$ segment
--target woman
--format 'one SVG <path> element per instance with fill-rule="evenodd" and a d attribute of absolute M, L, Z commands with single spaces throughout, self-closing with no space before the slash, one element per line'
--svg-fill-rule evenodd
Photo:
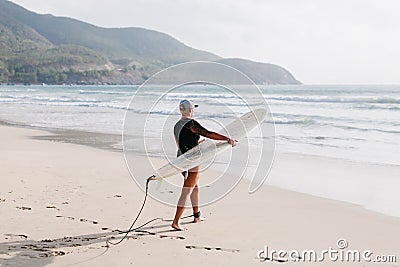
<path fill-rule="evenodd" d="M 238 141 L 225 136 L 208 130 L 201 126 L 193 117 L 194 109 L 199 105 L 195 105 L 189 100 L 182 100 L 180 103 L 180 111 L 182 115 L 181 119 L 174 125 L 174 134 L 176 142 L 178 146 L 178 150 L 177 157 L 183 154 L 200 143 L 199 141 L 200 135 L 211 139 L 226 141 L 234 147 Z M 185 179 L 180 197 L 178 201 L 176 212 L 172 225 L 172 228 L 181 231 L 186 230 L 178 223 L 183 213 L 189 196 L 193 207 L 194 223 L 201 221 L 198 205 L 198 195 L 199 189 L 198 185 L 199 175 L 199 168 L 198 166 L 182 173 Z"/>

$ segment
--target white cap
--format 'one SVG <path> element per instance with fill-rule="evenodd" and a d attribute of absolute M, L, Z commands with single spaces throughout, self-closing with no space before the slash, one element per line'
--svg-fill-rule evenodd
<path fill-rule="evenodd" d="M 195 105 L 192 101 L 188 100 L 187 101 L 186 99 L 181 101 L 179 106 L 180 108 L 180 110 L 186 110 L 196 108 L 199 106 L 197 105 Z"/>

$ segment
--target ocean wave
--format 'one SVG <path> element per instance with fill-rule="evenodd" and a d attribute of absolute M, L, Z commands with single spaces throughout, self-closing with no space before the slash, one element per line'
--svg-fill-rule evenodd
<path fill-rule="evenodd" d="M 0 89 L 0 93 L 3 92 L 9 92 L 7 93 L 12 92 L 21 92 L 24 90 L 20 89 Z"/>
<path fill-rule="evenodd" d="M 262 94 L 266 101 L 292 102 L 307 103 L 328 103 L 333 104 L 337 103 L 348 104 L 374 104 L 378 105 L 385 104 L 391 104 L 395 105 L 400 104 L 400 98 L 394 97 L 363 97 L 351 96 L 347 97 L 343 96 L 301 96 L 279 95 Z M 225 101 L 224 105 L 242 105 L 242 104 L 229 101 L 234 99 L 238 100 L 245 99 L 259 99 L 261 96 L 254 94 L 240 94 L 236 95 L 232 93 L 196 93 L 190 92 L 188 93 L 170 93 L 164 96 L 166 100 L 175 101 L 179 101 L 184 98 L 193 100 L 194 101 L 206 101 L 216 99 L 220 99 Z M 161 92 L 142 92 L 142 96 L 153 95 L 160 96 Z M 218 106 L 218 102 L 210 103 Z M 397 109 L 397 107 L 391 109 Z"/>
<path fill-rule="evenodd" d="M 17 99 L 4 99 L 0 98 L 0 103 L 15 103 L 20 101 Z"/>
<path fill-rule="evenodd" d="M 284 101 L 293 102 L 300 102 L 323 103 L 361 103 L 384 104 L 400 104 L 400 98 L 380 97 L 364 97 L 359 98 L 355 97 L 332 97 L 318 96 L 314 97 L 306 96 L 308 97 L 298 96 L 273 96 L 263 95 L 268 100 Z"/>
<path fill-rule="evenodd" d="M 71 98 L 63 96 L 59 97 L 47 97 L 37 96 L 32 98 L 34 100 L 48 102 L 74 102 L 78 103 L 81 102 L 98 103 L 102 101 L 94 99 L 89 99 Z"/>
<path fill-rule="evenodd" d="M 128 91 L 117 91 L 99 90 L 78 90 L 79 94 L 105 94 L 112 95 L 127 94 L 131 94 L 134 92 Z"/>
<path fill-rule="evenodd" d="M 400 130 L 395 130 L 391 129 L 391 130 L 375 128 L 369 128 L 353 126 L 345 125 L 332 125 L 335 127 L 347 130 L 355 130 L 367 132 L 365 131 L 371 131 L 385 133 L 396 134 L 400 134 Z"/>
<path fill-rule="evenodd" d="M 330 127 L 342 129 L 347 130 L 356 130 L 365 132 L 368 131 L 372 131 L 385 133 L 396 134 L 400 133 L 400 131 L 395 129 L 387 129 L 388 126 L 392 128 L 398 126 L 393 122 L 381 122 L 380 125 L 382 126 L 386 126 L 386 128 L 378 128 L 366 127 L 359 124 L 371 125 L 371 120 L 361 120 L 363 121 L 353 119 L 323 116 L 309 115 L 290 114 L 274 113 L 273 116 L 274 117 L 273 122 L 277 125 L 281 124 L 286 125 L 298 125 L 302 127 L 319 127 Z M 266 123 L 272 123 L 272 121 L 266 121 Z"/>
<path fill-rule="evenodd" d="M 390 126 L 396 125 L 399 121 L 395 118 L 386 120 L 382 119 L 378 121 L 374 121 L 369 117 L 354 117 L 336 116 L 336 114 L 332 114 L 332 116 L 324 115 L 319 115 L 291 113 L 284 113 L 274 112 L 273 115 L 275 119 L 295 120 L 303 120 L 307 119 L 312 120 L 319 124 L 324 125 L 328 124 L 328 125 L 344 123 L 348 123 L 352 125 L 358 124 L 362 124 L 369 125 L 373 122 L 373 123 L 381 125 Z"/>
<path fill-rule="evenodd" d="M 387 105 L 375 104 L 358 104 L 354 106 L 355 108 L 365 110 L 386 110 L 395 111 L 400 110 L 400 106 L 393 105 L 391 104 Z"/>
<path fill-rule="evenodd" d="M 166 95 L 166 99 L 169 100 L 174 100 L 191 99 L 191 100 L 198 99 L 229 99 L 236 98 L 234 99 L 239 99 L 241 98 L 233 94 L 225 94 L 205 93 L 171 93 Z"/>
<path fill-rule="evenodd" d="M 11 99 L 24 99 L 31 98 L 31 96 L 29 95 L 9 95 L 11 94 L 5 95 L 2 94 L 1 93 L 0 98 Z"/>
<path fill-rule="evenodd" d="M 4 100 L 0 99 L 0 103 L 17 103 L 23 105 L 29 105 L 50 106 L 61 106 L 84 107 L 97 108 L 95 107 L 102 108 L 121 109 L 126 110 L 128 106 L 124 105 L 114 104 L 102 102 L 86 102 L 64 101 L 36 102 L 26 101 L 21 101 L 14 99 Z"/>
<path fill-rule="evenodd" d="M 128 111 L 131 112 L 138 114 L 142 114 L 147 115 L 147 114 L 152 115 L 165 115 L 170 116 L 168 115 L 180 116 L 180 114 L 178 111 L 158 110 L 153 110 L 149 112 L 148 110 L 133 108 L 128 108 Z M 235 118 L 237 117 L 233 114 L 229 113 L 225 113 L 221 112 L 223 113 L 208 113 L 198 114 L 196 115 L 196 119 L 200 119 L 219 118 L 225 119 L 230 118 Z M 130 114 L 132 113 L 127 113 Z"/>
<path fill-rule="evenodd" d="M 80 103 L 76 106 L 83 107 L 95 107 L 108 108 L 122 110 L 127 110 L 127 106 L 123 105 L 114 104 L 106 103 Z"/>
<path fill-rule="evenodd" d="M 72 98 L 65 96 L 53 97 L 45 96 L 41 96 L 21 95 L 0 95 L 0 99 L 13 99 L 17 100 L 28 99 L 33 101 L 50 102 L 92 102 L 94 103 L 101 102 L 100 100 L 92 99 Z M 35 104 L 35 102 L 26 102 L 28 103 Z"/>
<path fill-rule="evenodd" d="M 281 119 L 277 118 L 274 118 L 273 121 L 264 121 L 267 123 L 271 123 L 273 122 L 275 124 L 286 124 L 290 125 L 291 124 L 300 125 L 309 126 L 313 125 L 318 124 L 316 120 L 304 118 L 305 119 L 292 119 L 294 120 L 282 118 Z"/>
<path fill-rule="evenodd" d="M 331 140 L 340 141 L 350 141 L 348 140 L 357 141 L 367 141 L 367 139 L 358 137 L 348 137 L 328 136 L 323 136 L 319 135 L 313 136 L 304 136 L 300 138 L 298 136 L 278 135 L 277 134 L 276 138 L 291 141 L 297 142 L 305 140 L 307 141 L 312 140 L 331 141 Z"/>

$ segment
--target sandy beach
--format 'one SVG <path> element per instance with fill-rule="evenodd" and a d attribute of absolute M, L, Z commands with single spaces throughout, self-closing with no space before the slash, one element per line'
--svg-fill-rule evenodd
<path fill-rule="evenodd" d="M 1 185 L 0 194 L 0 266 L 200 266 L 263 266 L 270 265 L 297 266 L 400 266 L 400 219 L 371 211 L 356 205 L 294 192 L 266 185 L 254 194 L 248 194 L 245 179 L 225 198 L 201 209 L 207 221 L 196 224 L 191 223 L 191 218 L 183 221 L 188 230 L 183 232 L 172 231 L 168 221 L 159 220 L 129 235 L 121 245 L 106 247 L 106 239 L 115 236 L 114 242 L 122 236 L 115 231 L 128 229 L 142 202 L 144 195 L 129 175 L 121 152 L 102 149 L 76 144 L 38 140 L 49 132 L 1 125 L 0 130 L 1 135 L 0 172 Z M 317 176 L 322 173 L 354 175 L 359 170 L 359 176 L 369 173 L 386 173 L 395 177 L 399 172 L 399 168 L 291 154 L 278 154 L 270 175 L 271 182 L 281 179 L 284 183 L 296 182 L 294 178 L 308 175 L 304 166 L 314 166 L 312 175 Z M 267 246 L 269 250 L 317 250 L 338 249 L 337 243 L 338 239 L 345 239 L 348 244 L 348 249 L 373 252 L 372 259 L 377 255 L 396 255 L 397 262 L 388 263 L 366 262 L 334 262 L 327 258 L 324 262 L 290 261 L 279 262 L 277 258 L 260 260 L 256 254 Z M 167 220 L 173 217 L 175 209 L 164 205 L 150 198 L 137 225 L 154 218 L 161 217 Z M 153 170 L 140 170 L 146 178 Z M 338 172 L 343 167 L 350 172 Z M 192 212 L 187 210 L 185 216 Z"/>

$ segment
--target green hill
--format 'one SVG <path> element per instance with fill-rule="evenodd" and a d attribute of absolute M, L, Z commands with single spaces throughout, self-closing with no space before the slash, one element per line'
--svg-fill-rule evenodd
<path fill-rule="evenodd" d="M 290 72 L 279 66 L 272 64 L 255 62 L 248 60 L 236 58 L 231 58 L 229 59 L 223 59 L 216 61 L 235 68 L 247 75 L 254 81 L 259 84 L 294 84 L 299 83 Z"/>
<path fill-rule="evenodd" d="M 102 28 L 70 18 L 59 17 L 37 14 L 6 0 L 0 0 L 0 82 L 27 83 L 116 83 L 124 84 L 139 83 L 157 71 L 174 64 L 195 60 L 217 61 L 230 65 L 244 72 L 258 83 L 281 83 L 286 84 L 299 83 L 290 73 L 279 66 L 237 59 L 224 59 L 214 54 L 189 47 L 170 36 L 160 32 L 139 28 Z"/>

